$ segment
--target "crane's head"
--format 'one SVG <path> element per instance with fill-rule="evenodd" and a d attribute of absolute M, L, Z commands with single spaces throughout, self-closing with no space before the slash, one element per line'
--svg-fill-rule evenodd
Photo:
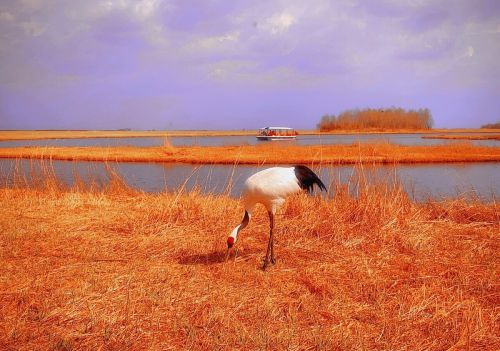
<path fill-rule="evenodd" d="M 238 235 L 241 230 L 247 226 L 250 218 L 250 214 L 246 209 L 244 217 L 241 223 L 234 228 L 230 234 L 227 239 L 227 245 L 226 262 L 228 257 L 229 256 L 230 250 L 235 244 L 237 240 Z"/>
<path fill-rule="evenodd" d="M 236 240 L 235 237 L 231 236 L 229 236 L 227 240 L 227 245 L 228 249 L 231 249 L 233 247 Z"/>
<path fill-rule="evenodd" d="M 233 235 L 235 231 L 233 229 L 233 231 L 229 237 L 228 235 L 227 242 L 227 251 L 225 257 L 225 261 L 227 261 L 232 247 L 233 247 L 236 241 L 236 240 L 237 231 L 236 234 L 236 235 Z M 234 229 L 236 230 L 236 228 Z"/>
<path fill-rule="evenodd" d="M 227 239 L 227 245 L 226 262 L 228 258 L 230 253 L 231 248 L 234 246 L 237 240 L 237 236 L 240 229 L 241 225 L 238 225 L 237 227 L 233 229 L 233 230 L 230 234 Z"/>

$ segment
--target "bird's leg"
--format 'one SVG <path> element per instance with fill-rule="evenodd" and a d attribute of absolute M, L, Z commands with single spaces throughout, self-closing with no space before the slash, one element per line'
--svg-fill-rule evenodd
<path fill-rule="evenodd" d="M 274 254 L 274 238 L 272 239 L 271 248 L 271 256 L 270 261 L 273 265 L 277 262 L 276 261 Z"/>
<path fill-rule="evenodd" d="M 271 232 L 270 236 L 271 244 L 271 255 L 270 262 L 275 265 L 276 261 L 274 254 L 274 234 L 273 236 L 274 228 L 274 214 L 271 212 L 269 212 L 270 222 Z"/>
<path fill-rule="evenodd" d="M 264 262 L 263 266 L 263 270 L 265 270 L 270 261 L 270 256 L 272 256 L 272 252 L 273 234 L 273 216 L 272 212 L 269 211 L 270 223 L 270 233 L 268 245 Z"/>
<path fill-rule="evenodd" d="M 271 240 L 272 236 L 270 236 L 267 249 L 266 254 L 263 265 L 263 269 L 264 271 L 267 267 L 269 263 L 270 250 L 271 244 Z M 271 233 L 270 235 L 272 235 Z"/>

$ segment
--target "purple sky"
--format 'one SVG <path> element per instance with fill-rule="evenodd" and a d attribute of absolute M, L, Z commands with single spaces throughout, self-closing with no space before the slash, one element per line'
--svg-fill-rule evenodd
<path fill-rule="evenodd" d="M 267 125 L 284 125 L 299 128 L 313 128 L 323 114 L 340 112 L 352 108 L 381 107 L 430 108 L 437 127 L 475 127 L 500 120 L 500 0 L 460 0 L 438 1 L 416 0 L 263 1 L 119 0 L 102 1 L 88 0 L 2 0 L 0 4 L 0 129 L 227 129 L 256 128 Z"/>

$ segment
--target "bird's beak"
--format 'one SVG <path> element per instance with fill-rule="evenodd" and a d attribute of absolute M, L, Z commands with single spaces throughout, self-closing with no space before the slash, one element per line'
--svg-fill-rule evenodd
<path fill-rule="evenodd" d="M 235 242 L 233 237 L 229 236 L 227 242 L 227 250 L 225 258 L 226 263 L 227 261 L 228 260 L 231 248 L 233 247 Z"/>

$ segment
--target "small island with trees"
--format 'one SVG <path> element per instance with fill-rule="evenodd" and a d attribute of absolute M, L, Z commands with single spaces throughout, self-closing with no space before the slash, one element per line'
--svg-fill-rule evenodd
<path fill-rule="evenodd" d="M 430 110 L 426 108 L 415 110 L 411 109 L 393 108 L 384 109 L 355 109 L 342 112 L 337 116 L 333 114 L 332 115 L 324 114 L 316 127 L 321 131 L 375 129 L 381 130 L 392 129 L 410 129 L 414 130 L 431 129 L 433 125 L 433 120 Z"/>
<path fill-rule="evenodd" d="M 497 123 L 492 123 L 483 125 L 482 124 L 481 129 L 500 129 L 500 121 L 495 122 Z"/>

